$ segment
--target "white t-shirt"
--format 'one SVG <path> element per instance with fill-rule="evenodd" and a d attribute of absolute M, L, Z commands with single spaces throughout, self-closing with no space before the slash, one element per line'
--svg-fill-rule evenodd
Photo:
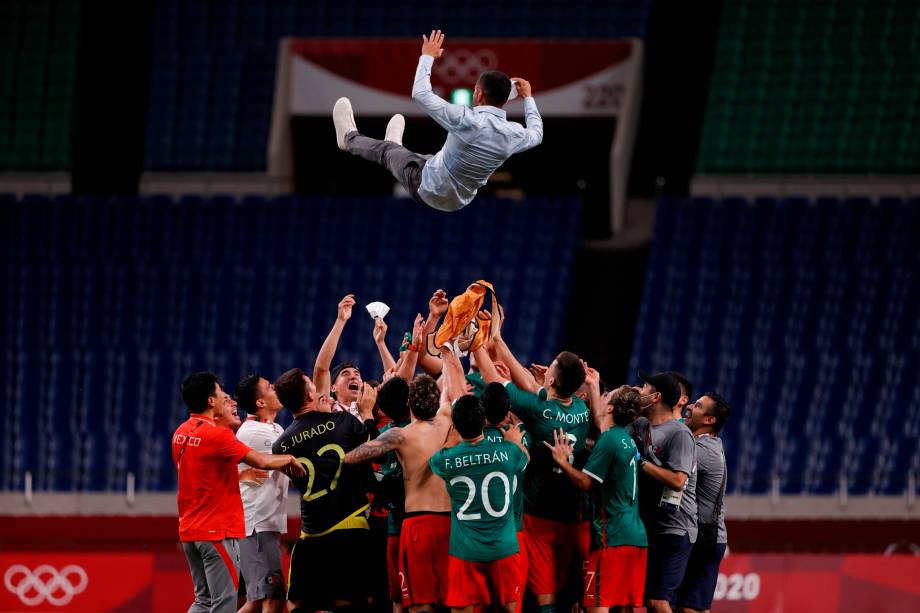
<path fill-rule="evenodd" d="M 287 519 L 285 502 L 288 494 L 289 478 L 280 471 L 272 470 L 261 485 L 254 482 L 245 481 L 239 484 L 245 519 L 245 532 L 247 536 L 257 532 L 287 532 Z M 285 429 L 273 422 L 263 422 L 256 419 L 249 419 L 243 423 L 237 432 L 237 438 L 255 451 L 271 453 L 273 444 Z M 251 467 L 241 462 L 238 469 L 241 471 Z"/>

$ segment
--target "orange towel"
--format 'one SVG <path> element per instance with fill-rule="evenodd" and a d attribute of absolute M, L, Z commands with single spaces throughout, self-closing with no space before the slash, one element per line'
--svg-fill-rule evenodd
<path fill-rule="evenodd" d="M 479 315 L 487 293 L 491 293 L 492 299 L 491 311 L 492 317 L 497 320 L 500 305 L 492 284 L 483 280 L 479 280 L 469 286 L 464 293 L 455 297 L 450 303 L 443 323 L 434 335 L 429 335 L 427 350 L 433 355 L 439 355 L 439 348 L 460 335 L 460 350 L 472 352 L 479 348 L 484 342 L 492 337 L 491 320 Z"/>

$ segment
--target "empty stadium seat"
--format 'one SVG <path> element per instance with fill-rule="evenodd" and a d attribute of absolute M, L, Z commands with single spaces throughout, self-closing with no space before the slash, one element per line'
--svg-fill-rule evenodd
<path fill-rule="evenodd" d="M 457 294 L 478 277 L 493 281 L 510 315 L 505 332 L 523 359 L 547 363 L 558 349 L 572 264 L 580 232 L 579 202 L 570 200 L 480 201 L 475 208 L 447 216 L 402 199 L 316 199 L 214 196 L 99 198 L 0 195 L 0 209 L 8 237 L 4 244 L 4 345 L 0 415 L 7 425 L 0 443 L 0 491 L 21 489 L 24 472 L 31 471 L 36 491 L 124 491 L 128 473 L 134 474 L 137 491 L 174 489 L 175 473 L 170 456 L 170 434 L 188 416 L 177 393 L 182 376 L 197 370 L 215 370 L 230 390 L 245 373 L 259 371 L 271 378 L 294 366 L 310 368 L 334 318 L 337 303 L 345 293 L 355 292 L 359 302 L 336 357 L 360 363 L 367 379 L 381 376 L 380 360 L 371 338 L 373 323 L 362 306 L 377 299 L 391 304 L 389 343 L 393 350 L 435 288 Z M 418 260 L 405 259 L 408 236 L 427 246 Z"/>
<path fill-rule="evenodd" d="M 904 243 L 919 232 L 917 200 L 818 199 L 812 202 L 801 198 L 744 200 L 696 198 L 660 200 L 630 367 L 630 381 L 638 368 L 685 371 L 700 393 L 713 388 L 726 396 L 734 411 L 724 436 L 730 471 L 729 492 L 748 494 L 766 494 L 777 476 L 783 494 L 831 494 L 845 482 L 850 494 L 904 494 L 910 473 L 920 474 L 920 444 L 916 425 L 920 415 L 920 395 L 915 384 L 920 364 L 918 252 Z M 718 240 L 686 240 L 702 236 L 723 237 Z"/>

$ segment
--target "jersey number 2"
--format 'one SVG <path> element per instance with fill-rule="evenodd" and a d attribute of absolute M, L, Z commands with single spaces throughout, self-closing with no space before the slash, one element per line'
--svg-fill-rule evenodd
<path fill-rule="evenodd" d="M 296 460 L 306 467 L 308 481 L 306 491 L 303 496 L 303 501 L 309 502 L 318 498 L 336 489 L 341 473 L 345 455 L 344 450 L 339 445 L 331 444 L 327 444 L 318 450 L 317 455 L 321 456 L 329 452 L 334 452 L 338 457 L 338 465 L 334 476 L 328 489 L 325 488 L 316 492 L 312 492 L 316 473 L 314 465 L 308 458 L 301 457 Z"/>

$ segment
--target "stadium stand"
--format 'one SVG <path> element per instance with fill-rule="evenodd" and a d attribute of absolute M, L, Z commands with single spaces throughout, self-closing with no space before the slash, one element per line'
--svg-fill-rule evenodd
<path fill-rule="evenodd" d="M 4 424 L 0 455 L 0 491 L 22 490 L 25 471 L 31 472 L 35 491 L 111 491 L 124 489 L 127 472 L 135 474 L 138 491 L 172 491 L 176 474 L 169 455 L 169 435 L 187 414 L 178 397 L 178 384 L 189 371 L 211 369 L 231 388 L 246 372 L 258 369 L 271 378 L 294 366 L 310 367 L 335 315 L 335 305 L 344 293 L 356 292 L 360 307 L 344 335 L 337 358 L 357 361 L 367 378 L 380 377 L 380 359 L 371 340 L 372 320 L 363 313 L 363 304 L 380 299 L 391 305 L 389 343 L 394 353 L 404 330 L 438 286 L 455 295 L 479 277 L 492 281 L 509 314 L 507 334 L 523 358 L 548 363 L 561 341 L 569 282 L 580 229 L 579 203 L 565 200 L 481 201 L 474 209 L 447 216 L 406 201 L 373 199 L 303 200 L 292 197 L 150 197 L 132 199 L 26 196 L 0 196 L 5 236 L 2 340 L 5 352 L 0 418 Z M 416 259 L 406 259 L 410 244 Z"/>
<path fill-rule="evenodd" d="M 0 3 L 0 171 L 44 171 L 69 169 L 71 160 L 71 133 L 77 45 L 80 28 L 80 2 L 73 0 L 54 2 L 46 0 L 11 0 Z"/>
<path fill-rule="evenodd" d="M 920 6 L 911 0 L 819 0 L 795 4 L 774 0 L 725 1 L 696 171 L 706 174 L 759 173 L 772 174 L 821 173 L 915 173 L 920 167 Z"/>
<path fill-rule="evenodd" d="M 723 438 L 730 468 L 729 493 L 765 494 L 777 483 L 782 494 L 831 494 L 843 487 L 851 494 L 905 494 L 910 474 L 920 474 L 920 394 L 915 381 L 920 368 L 920 320 L 914 307 L 920 300 L 920 253 L 912 241 L 920 230 L 920 201 L 895 199 L 755 199 L 664 199 L 660 203 L 630 370 L 672 368 L 687 373 L 700 393 L 713 388 L 730 398 L 735 413 Z"/>
<path fill-rule="evenodd" d="M 609 2 L 548 0 L 504 5 L 479 0 L 461 3 L 433 2 L 421 6 L 408 0 L 343 3 L 330 0 L 303 3 L 292 0 L 279 0 L 269 3 L 249 3 L 236 0 L 191 3 L 168 0 L 156 2 L 153 37 L 150 108 L 147 127 L 146 168 L 153 171 L 264 170 L 272 102 L 278 41 L 284 36 L 358 36 L 417 37 L 435 24 L 455 37 L 644 37 L 651 1 L 614 0 Z"/>

